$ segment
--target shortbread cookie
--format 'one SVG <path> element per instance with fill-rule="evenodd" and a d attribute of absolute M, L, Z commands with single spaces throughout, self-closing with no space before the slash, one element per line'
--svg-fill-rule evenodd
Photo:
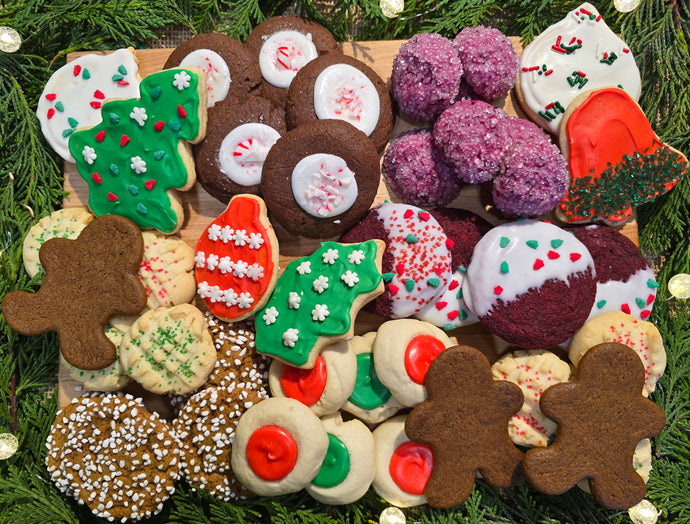
<path fill-rule="evenodd" d="M 225 211 L 204 230 L 196 246 L 196 270 L 197 292 L 211 312 L 220 319 L 231 321 L 239 321 L 259 310 L 267 301 L 278 277 L 278 241 L 272 226 L 268 220 L 264 200 L 254 195 L 247 194 L 234 196 Z"/>
<path fill-rule="evenodd" d="M 256 315 L 256 346 L 258 351 L 279 359 L 288 364 L 307 369 L 313 367 L 317 357 L 322 348 L 338 341 L 350 338 L 354 332 L 354 319 L 362 306 L 383 292 L 383 281 L 380 271 L 384 245 L 380 239 L 353 244 L 342 244 L 334 242 L 324 242 L 312 255 L 294 260 L 283 271 L 268 302 Z"/>
<path fill-rule="evenodd" d="M 159 394 L 174 392 L 180 394 L 189 392 L 203 384 L 213 368 L 216 361 L 216 352 L 202 313 L 191 304 L 182 304 L 174 307 L 147 311 L 133 323 L 120 345 L 120 358 L 128 374 L 146 389 Z"/>
<path fill-rule="evenodd" d="M 39 251 L 44 242 L 52 238 L 62 238 L 75 239 L 95 216 L 82 208 L 68 208 L 56 210 L 48 216 L 43 218 L 30 229 L 24 240 L 22 253 L 24 266 L 27 273 L 30 277 L 45 272 L 39 260 Z"/>
<path fill-rule="evenodd" d="M 191 302 L 196 294 L 196 283 L 194 277 L 194 250 L 185 242 L 178 237 L 161 235 L 150 231 L 142 232 L 144 243 L 144 255 L 138 272 L 138 276 L 144 285 L 147 293 L 147 309 L 154 309 L 161 307 L 168 307 Z"/>
<path fill-rule="evenodd" d="M 521 65 L 516 85 L 517 98 L 525 111 L 534 121 L 552 133 L 557 134 L 565 111 L 571 101 L 582 92 L 608 86 L 620 86 L 636 101 L 641 94 L 641 80 L 639 71 L 632 53 L 628 45 L 610 29 L 594 6 L 588 3 L 584 3 L 567 14 L 565 18 L 549 27 L 532 41 L 524 50 L 521 57 Z"/>
<path fill-rule="evenodd" d="M 354 391 L 357 373 L 357 360 L 347 341 L 341 341 L 325 347 L 318 356 L 312 369 L 302 369 L 287 365 L 276 359 L 272 361 L 269 374 L 269 385 L 272 396 L 290 397 L 299 401 L 308 406 L 316 415 L 320 417 L 334 413 L 340 409 Z"/>
<path fill-rule="evenodd" d="M 277 397 L 265 400 L 249 408 L 242 416 L 237 425 L 232 450 L 232 469 L 242 484 L 257 495 L 272 496 L 296 492 L 307 486 L 318 473 L 326 456 L 329 445 L 329 438 L 320 420 L 310 409 L 294 399 Z"/>
<path fill-rule="evenodd" d="M 518 385 L 522 391 L 524 398 L 524 402 L 519 412 L 509 420 L 509 433 L 512 440 L 517 445 L 529 447 L 546 447 L 556 430 L 556 423 L 544 416 L 539 407 L 539 400 L 544 390 L 555 384 L 568 381 L 570 376 L 570 366 L 553 353 L 545 350 L 532 350 L 528 351 L 515 351 L 504 355 L 490 367 L 494 380 L 505 380 Z"/>
<path fill-rule="evenodd" d="M 344 403 L 341 409 L 348 412 L 369 424 L 377 424 L 391 417 L 403 408 L 402 404 L 391 394 L 390 390 L 383 385 L 378 377 L 374 364 L 372 349 L 377 332 L 373 331 L 359 336 L 355 336 L 347 341 L 349 347 L 356 357 L 357 365 L 357 373 L 355 385 L 352 393 L 348 400 Z"/>
<path fill-rule="evenodd" d="M 426 399 L 427 393 L 424 386 L 427 370 L 438 354 L 453 344 L 445 332 L 429 323 L 414 319 L 399 319 L 386 322 L 379 327 L 373 346 L 374 365 L 381 383 L 385 385 L 399 402 L 405 406 L 413 407 Z"/>
<path fill-rule="evenodd" d="M 252 495 L 237 479 L 231 468 L 231 454 L 237 423 L 244 412 L 266 398 L 266 393 L 233 385 L 226 388 L 213 387 L 207 388 L 191 397 L 173 422 L 173 429 L 181 443 L 181 452 L 182 474 L 192 486 L 206 491 L 226 501 L 233 499 L 244 499 Z"/>
<path fill-rule="evenodd" d="M 340 412 L 322 417 L 321 421 L 328 434 L 329 446 L 327 454 L 319 473 L 305 489 L 315 499 L 325 504 L 348 504 L 356 501 L 364 495 L 374 479 L 376 459 L 373 435 L 367 426 L 358 420 L 343 421 Z"/>
<path fill-rule="evenodd" d="M 645 380 L 642 394 L 645 396 L 654 391 L 658 380 L 663 374 L 667 360 L 662 338 L 656 326 L 650 322 L 639 320 L 632 316 L 619 311 L 613 311 L 595 317 L 585 323 L 582 327 L 573 337 L 569 346 L 569 358 L 572 364 L 577 367 L 583 355 L 587 353 L 590 348 L 605 342 L 615 342 L 625 344 L 637 353 L 645 368 Z"/>
<path fill-rule="evenodd" d="M 95 515 L 110 520 L 135 521 L 160 513 L 164 503 L 175 491 L 175 484 L 180 477 L 180 454 L 179 443 L 168 424 L 155 413 L 148 412 L 141 399 L 130 396 L 108 395 L 76 398 L 57 414 L 46 443 L 47 449 L 46 463 L 51 479 L 61 492 L 74 498 L 88 507 Z"/>
<path fill-rule="evenodd" d="M 406 415 L 400 415 L 382 422 L 373 432 L 376 457 L 376 470 L 372 485 L 377 494 L 388 502 L 399 507 L 408 507 L 421 505 L 427 502 L 424 493 L 425 487 L 435 465 L 433 453 L 429 446 L 410 441 L 405 431 Z"/>
<path fill-rule="evenodd" d="M 127 98 L 136 97 L 139 92 L 139 84 L 138 61 L 132 48 L 116 50 L 112 53 L 103 55 L 89 54 L 76 58 L 55 71 L 45 86 L 37 107 L 37 114 L 43 134 L 52 148 L 67 162 L 76 162 L 68 147 L 68 142 L 73 132 L 79 128 L 94 126 L 102 121 L 101 108 L 106 100 L 113 98 Z"/>
<path fill-rule="evenodd" d="M 139 98 L 128 98 L 108 101 L 100 108 L 105 120 L 96 126 L 78 130 L 70 136 L 69 148 L 75 158 L 78 171 L 89 187 L 88 206 L 95 215 L 114 213 L 128 217 L 144 229 L 155 228 L 166 234 L 174 233 L 181 228 L 185 214 L 174 190 L 186 191 L 192 187 L 196 179 L 190 143 L 197 143 L 204 137 L 206 129 L 206 96 L 205 75 L 197 68 L 176 68 L 151 74 L 141 82 Z"/>
<path fill-rule="evenodd" d="M 55 330 L 59 335 L 61 355 L 71 364 L 83 370 L 101 369 L 113 363 L 116 356 L 115 346 L 105 335 L 105 327 L 110 317 L 120 314 L 133 315 L 140 313 L 146 305 L 146 293 L 136 274 L 143 255 L 143 243 L 140 231 L 132 221 L 118 215 L 108 215 L 93 219 L 76 239 L 54 238 L 44 243 L 39 252 L 39 259 L 46 272 L 45 279 L 38 292 L 12 291 L 2 299 L 2 313 L 9 326 L 25 335 L 33 335 Z"/>
<path fill-rule="evenodd" d="M 652 437 L 663 430 L 666 418 L 660 407 L 641 395 L 645 376 L 643 364 L 631 349 L 623 344 L 608 342 L 593 347 L 581 359 L 575 381 L 555 385 L 544 392 L 540 401 L 540 406 L 544 414 L 559 424 L 554 443 L 545 448 L 534 448 L 528 451 L 523 462 L 523 467 L 529 481 L 542 492 L 553 495 L 562 494 L 586 477 L 593 495 L 598 502 L 611 509 L 627 509 L 637 504 L 644 498 L 646 491 L 645 483 L 633 466 L 633 455 L 636 447 L 642 439 Z"/>

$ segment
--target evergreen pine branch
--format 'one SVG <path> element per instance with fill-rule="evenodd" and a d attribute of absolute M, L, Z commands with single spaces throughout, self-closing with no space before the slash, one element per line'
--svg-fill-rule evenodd
<path fill-rule="evenodd" d="M 265 19 L 259 0 L 229 0 L 227 10 L 223 11 L 221 17 L 217 30 L 239 39 L 240 41 L 244 41 L 251 31 L 253 27 Z M 214 3 L 217 0 L 203 0 Z"/>

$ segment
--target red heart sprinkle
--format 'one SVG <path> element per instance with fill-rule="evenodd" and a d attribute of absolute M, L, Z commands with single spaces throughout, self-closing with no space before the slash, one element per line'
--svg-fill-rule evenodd
<path fill-rule="evenodd" d="M 444 273 L 444 269 L 442 267 L 438 266 L 435 269 L 434 267 L 434 272 L 440 276 Z"/>
<path fill-rule="evenodd" d="M 410 218 L 412 215 L 413 217 L 414 212 L 410 209 L 407 209 L 404 213 L 403 217 L 407 219 Z"/>
<path fill-rule="evenodd" d="M 185 110 L 182 105 L 178 105 L 177 110 L 180 117 L 180 118 L 184 118 L 188 115 L 187 114 Z"/>
<path fill-rule="evenodd" d="M 149 179 L 151 180 L 147 180 L 144 184 L 145 186 L 149 191 L 153 189 L 156 184 L 156 181 L 153 179 Z"/>
<path fill-rule="evenodd" d="M 388 284 L 388 288 L 390 293 L 394 295 L 398 293 L 399 289 L 398 286 L 397 286 L 393 284 Z"/>
<path fill-rule="evenodd" d="M 95 135 L 95 139 L 99 142 L 101 143 L 104 141 L 106 134 L 107 133 L 103 130 L 101 130 Z"/>
<path fill-rule="evenodd" d="M 102 183 L 102 179 L 100 175 L 96 172 L 94 172 L 91 177 L 93 181 L 97 183 L 97 184 L 101 184 Z"/>
<path fill-rule="evenodd" d="M 642 310 L 640 314 L 641 319 L 643 319 L 643 320 L 649 317 L 651 313 L 649 310 Z"/>
<path fill-rule="evenodd" d="M 154 124 L 154 130 L 157 132 L 161 132 L 164 126 L 164 122 L 163 121 L 159 121 Z"/>
<path fill-rule="evenodd" d="M 570 256 L 571 261 L 574 262 L 575 262 L 580 259 L 582 255 L 578 253 L 571 253 Z"/>
<path fill-rule="evenodd" d="M 494 289 L 494 293 L 497 295 L 499 295 L 503 292 L 503 288 L 500 286 L 496 286 Z"/>
<path fill-rule="evenodd" d="M 93 98 L 101 99 L 101 100 L 105 99 L 105 95 L 99 90 L 95 90 L 93 96 L 95 97 Z"/>
<path fill-rule="evenodd" d="M 50 119 L 54 116 L 55 112 L 55 109 L 53 108 L 49 108 L 47 112 L 47 118 Z"/>
<path fill-rule="evenodd" d="M 46 95 L 45 94 L 45 98 L 50 101 L 52 101 L 56 100 L 56 94 L 54 93 L 50 93 Z"/>
<path fill-rule="evenodd" d="M 459 282 L 456 280 L 452 280 L 448 287 L 448 289 L 452 291 L 453 290 L 459 286 Z"/>
<path fill-rule="evenodd" d="M 110 201 L 114 202 L 119 200 L 119 198 L 114 193 L 110 192 L 107 195 L 107 199 Z"/>
<path fill-rule="evenodd" d="M 123 147 L 127 145 L 129 143 L 130 139 L 128 136 L 123 134 L 121 137 L 120 143 L 121 147 Z"/>
<path fill-rule="evenodd" d="M 631 314 L 631 310 L 628 304 L 626 303 L 621 306 L 621 311 L 627 314 Z"/>
<path fill-rule="evenodd" d="M 552 250 L 550 250 L 547 254 L 548 258 L 554 260 L 552 259 L 556 259 L 560 258 L 560 254 Z"/>
<path fill-rule="evenodd" d="M 447 248 L 450 250 L 452 250 L 455 244 L 450 238 L 447 238 L 445 243 Z"/>
<path fill-rule="evenodd" d="M 100 109 L 102 104 L 100 102 L 96 101 L 92 101 L 91 103 L 90 101 L 90 106 L 95 109 Z"/>
<path fill-rule="evenodd" d="M 73 70 L 73 74 L 75 77 L 78 76 L 81 71 L 81 66 L 78 64 L 74 66 Z"/>
<path fill-rule="evenodd" d="M 650 294 L 648 297 L 647 301 L 647 305 L 649 305 L 653 303 L 655 299 L 655 295 L 654 294 Z"/>
<path fill-rule="evenodd" d="M 533 270 L 537 270 L 541 269 L 544 265 L 544 262 L 540 259 L 536 259 L 533 266 Z"/>
<path fill-rule="evenodd" d="M 123 86 L 128 86 L 129 84 L 130 83 L 124 80 L 119 80 L 118 82 L 117 80 L 117 84 Z"/>
<path fill-rule="evenodd" d="M 427 212 L 419 212 L 418 217 L 423 221 L 428 221 L 430 217 L 430 214 Z"/>
<path fill-rule="evenodd" d="M 448 304 L 448 303 L 444 301 L 440 301 L 436 303 L 435 306 L 439 311 L 446 307 Z"/>
<path fill-rule="evenodd" d="M 449 319 L 450 320 L 454 320 L 459 315 L 459 311 L 457 310 L 455 310 L 448 313 L 447 316 Z"/>
<path fill-rule="evenodd" d="M 404 273 L 405 268 L 404 264 L 400 263 L 396 265 L 396 270 L 399 275 L 402 275 L 403 271 Z"/>

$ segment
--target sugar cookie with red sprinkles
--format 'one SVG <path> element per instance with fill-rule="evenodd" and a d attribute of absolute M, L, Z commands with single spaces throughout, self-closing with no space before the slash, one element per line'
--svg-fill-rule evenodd
<path fill-rule="evenodd" d="M 594 301 L 596 290 L 596 276 L 594 262 L 586 246 L 569 233 L 551 223 L 532 220 L 522 220 L 498 225 L 487 233 L 475 246 L 463 286 L 463 296 L 468 306 L 477 316 L 484 327 L 509 343 L 525 349 L 547 348 L 563 342 L 573 335 L 585 322 Z"/>
<path fill-rule="evenodd" d="M 272 496 L 297 492 L 305 487 L 316 477 L 326 456 L 329 444 L 328 435 L 320 420 L 307 406 L 296 400 L 285 397 L 273 397 L 254 405 L 243 414 L 237 425 L 232 450 L 232 469 L 242 484 L 257 495 Z"/>
<path fill-rule="evenodd" d="M 46 463 L 51 479 L 61 492 L 84 504 L 96 515 L 109 520 L 135 521 L 160 513 L 164 503 L 175 491 L 175 483 L 180 477 L 180 445 L 171 428 L 158 414 L 149 412 L 140 399 L 131 396 L 106 395 L 74 398 L 56 417 L 46 441 L 47 450 Z"/>

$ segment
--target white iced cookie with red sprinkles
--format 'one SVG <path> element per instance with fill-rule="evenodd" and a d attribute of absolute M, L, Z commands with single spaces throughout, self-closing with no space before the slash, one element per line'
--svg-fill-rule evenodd
<path fill-rule="evenodd" d="M 259 54 L 259 67 L 265 80 L 274 86 L 282 88 L 287 88 L 298 71 L 305 65 L 318 56 L 318 52 L 309 34 L 304 34 L 296 30 L 283 30 L 275 33 L 265 39 Z"/>
<path fill-rule="evenodd" d="M 58 413 L 46 442 L 47 450 L 46 463 L 51 479 L 62 493 L 71 496 L 88 507 L 97 516 L 111 520 L 135 521 L 160 513 L 164 503 L 175 491 L 175 483 L 180 477 L 180 446 L 169 425 L 156 414 L 147 411 L 141 399 L 130 396 L 107 395 L 76 398 Z"/>
<path fill-rule="evenodd" d="M 413 407 L 426 399 L 427 393 L 424 385 L 427 370 L 438 354 L 454 344 L 443 330 L 427 322 L 414 319 L 399 319 L 386 322 L 379 327 L 373 346 L 374 363 L 379 379 L 399 402 L 405 406 Z"/>
<path fill-rule="evenodd" d="M 269 150 L 281 136 L 278 131 L 266 124 L 255 122 L 251 122 L 236 127 L 227 134 L 221 143 L 218 153 L 219 170 L 235 183 L 246 187 L 255 186 L 260 183 L 263 165 Z"/>
<path fill-rule="evenodd" d="M 523 392 L 524 402 L 520 411 L 511 418 L 509 424 L 509 433 L 512 441 L 517 445 L 531 447 L 547 447 L 551 436 L 555 434 L 557 423 L 545 417 L 539 408 L 539 400 L 543 391 L 552 385 L 568 381 L 570 377 L 570 366 L 553 353 L 544 350 L 534 351 L 517 351 L 505 354 L 491 366 L 492 377 L 496 380 L 506 380 L 517 384 Z"/>
<path fill-rule="evenodd" d="M 351 395 L 355 386 L 357 371 L 357 362 L 355 354 L 350 349 L 347 341 L 341 341 L 325 347 L 320 353 L 311 369 L 303 369 L 284 364 L 276 358 L 272 361 L 269 372 L 269 385 L 272 396 L 289 397 L 297 400 L 309 407 L 316 415 L 320 417 L 334 413 L 339 410 Z"/>
<path fill-rule="evenodd" d="M 626 43 L 609 28 L 594 6 L 584 2 L 560 21 L 552 25 L 534 39 L 523 51 L 516 87 L 519 102 L 534 121 L 552 133 L 558 134 L 560 124 L 566 109 L 572 100 L 584 91 L 611 86 L 617 86 L 623 89 L 636 101 L 641 94 L 641 80 L 639 71 L 632 53 Z"/>
<path fill-rule="evenodd" d="M 650 322 L 640 320 L 632 316 L 619 311 L 611 311 L 593 318 L 585 323 L 582 327 L 573 337 L 569 346 L 569 358 L 573 365 L 577 366 L 583 355 L 591 348 L 601 343 L 608 342 L 616 342 L 624 344 L 633 349 L 639 356 L 645 368 L 645 384 L 642 394 L 646 396 L 655 390 L 657 381 L 663 374 L 667 360 L 662 338 L 656 326 Z"/>
<path fill-rule="evenodd" d="M 254 493 L 264 496 L 273 496 L 296 492 L 307 486 L 318 473 L 328 450 L 329 442 L 328 435 L 320 420 L 307 406 L 296 400 L 284 397 L 274 397 L 263 401 L 249 408 L 242 416 L 237 425 L 232 451 L 232 469 L 241 483 Z"/>
<path fill-rule="evenodd" d="M 94 126 L 101 121 L 101 107 L 105 100 L 112 98 L 131 98 L 139 96 L 139 85 L 138 64 L 132 48 L 118 50 L 108 55 L 89 54 L 79 57 L 63 66 L 54 73 L 46 84 L 37 106 L 37 114 L 43 134 L 50 145 L 65 161 L 75 162 L 68 148 L 68 142 L 71 135 L 77 128 Z"/>

